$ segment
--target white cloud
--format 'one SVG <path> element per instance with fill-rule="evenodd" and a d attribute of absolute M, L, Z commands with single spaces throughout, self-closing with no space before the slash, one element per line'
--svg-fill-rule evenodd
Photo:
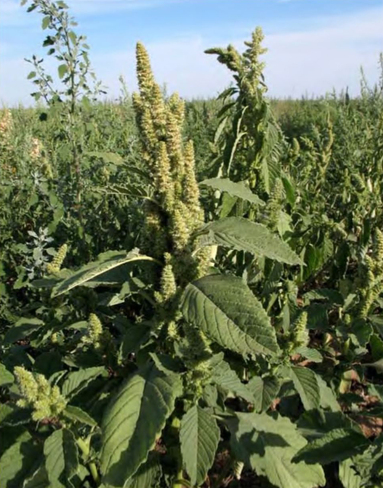
<path fill-rule="evenodd" d="M 7 60 L 1 62 L 0 81 L 0 106 L 4 105 L 9 106 L 15 106 L 19 104 L 30 105 L 32 100 L 28 93 L 33 91 L 32 85 L 26 78 L 30 70 L 30 68 L 25 61 L 17 59 Z"/>
<path fill-rule="evenodd" d="M 323 95 L 334 88 L 340 90 L 349 87 L 350 93 L 357 94 L 359 90 L 361 65 L 372 83 L 378 79 L 378 63 L 379 51 L 383 49 L 383 35 L 381 27 L 383 8 L 379 8 L 360 13 L 356 15 L 322 19 L 322 26 L 300 32 L 274 33 L 266 35 L 265 45 L 270 49 L 265 56 L 267 81 L 270 95 L 281 97 L 299 97 L 305 94 Z M 170 91 L 177 90 L 182 96 L 191 97 L 214 95 L 226 87 L 231 82 L 231 74 L 217 62 L 216 57 L 204 54 L 204 49 L 217 45 L 226 45 L 231 41 L 239 50 L 243 49 L 243 40 L 234 39 L 216 40 L 196 36 L 187 38 L 147 44 L 156 77 L 160 83 L 166 82 Z M 131 49 L 126 51 L 96 58 L 97 71 L 110 87 L 112 93 L 117 94 L 119 89 L 116 81 L 120 73 L 126 75 L 129 86 L 135 88 L 134 53 Z"/>
<path fill-rule="evenodd" d="M 363 66 L 368 79 L 373 82 L 379 77 L 378 64 L 379 52 L 383 50 L 383 32 L 381 28 L 383 13 L 383 8 L 374 8 L 357 14 L 315 19 L 315 25 L 299 31 L 295 30 L 283 33 L 273 32 L 272 25 L 267 27 L 265 44 L 270 49 L 264 58 L 267 64 L 266 75 L 270 95 L 280 97 L 324 94 L 334 88 L 340 90 L 348 86 L 351 93 L 357 94 L 359 89 L 360 67 Z M 218 45 L 224 46 L 231 42 L 242 50 L 244 39 L 226 38 L 222 32 L 212 38 L 194 35 L 147 43 L 148 48 L 156 78 L 160 83 L 166 83 L 170 91 L 178 91 L 183 97 L 214 96 L 231 82 L 231 74 L 217 62 L 216 57 L 204 54 L 204 49 Z M 128 45 L 123 51 L 99 53 L 92 51 L 92 59 L 95 70 L 99 77 L 109 88 L 109 97 L 117 97 L 119 90 L 118 75 L 123 74 L 127 81 L 130 90 L 135 89 L 135 71 L 134 46 Z M 20 62 L 10 61 L 1 64 L 0 77 L 0 97 L 9 103 L 14 103 L 25 98 L 32 89 L 32 85 L 23 79 L 28 71 L 28 66 L 21 68 Z"/>
<path fill-rule="evenodd" d="M 266 37 L 266 44 L 269 49 L 267 56 L 267 77 L 271 93 L 277 96 L 299 96 L 305 93 L 312 94 L 322 94 L 334 88 L 338 90 L 348 87 L 353 94 L 358 93 L 360 78 L 360 67 L 364 68 L 367 78 L 373 82 L 378 78 L 378 63 L 379 53 L 383 48 L 383 33 L 382 28 L 383 8 L 371 10 L 347 17 L 330 18 L 324 26 L 311 31 L 272 34 Z"/>
<path fill-rule="evenodd" d="M 217 95 L 221 88 L 230 82 L 230 75 L 224 67 L 217 63 L 215 59 L 203 53 L 205 48 L 210 46 L 205 44 L 202 37 L 193 37 L 180 38 L 176 40 L 151 43 L 146 44 L 151 60 L 152 67 L 157 81 L 162 85 L 165 83 L 169 92 L 177 91 L 182 97 L 199 97 L 211 95 Z M 136 90 L 135 59 L 135 54 L 133 47 L 123 52 L 110 53 L 110 55 L 93 57 L 95 69 L 99 76 L 109 88 L 108 93 L 117 95 L 120 87 L 118 80 L 119 75 L 123 74 L 130 91 Z"/>
<path fill-rule="evenodd" d="M 16 0 L 0 0 L 0 24 L 1 28 L 7 27 L 18 26 L 26 22 L 25 8 L 20 7 L 20 1 Z"/>
<path fill-rule="evenodd" d="M 168 4 L 180 3 L 189 0 L 107 0 L 109 1 L 101 0 L 67 0 L 66 2 L 75 15 L 107 13 L 125 10 L 133 10 L 155 8 Z"/>
<path fill-rule="evenodd" d="M 194 0 L 65 0 L 69 8 L 69 13 L 77 17 L 84 15 L 98 15 L 106 13 L 110 13 L 129 10 L 136 10 L 156 8 L 166 5 L 179 3 Z M 29 3 L 22 7 L 19 0 L 0 0 L 0 27 L 14 27 L 24 25 L 30 25 L 34 23 L 26 11 Z"/>

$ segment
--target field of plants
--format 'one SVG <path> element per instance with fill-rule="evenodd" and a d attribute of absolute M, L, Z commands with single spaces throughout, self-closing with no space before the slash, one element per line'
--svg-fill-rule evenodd
<path fill-rule="evenodd" d="M 257 27 L 241 54 L 232 46 L 208 49 L 205 54 L 215 56 L 233 75 L 233 84 L 216 99 L 184 101 L 176 94 L 169 94 L 156 83 L 146 48 L 139 42 L 136 48 L 138 92 L 131 95 L 121 79 L 121 97 L 114 103 L 101 101 L 105 90 L 92 70 L 86 38 L 79 34 L 65 2 L 49 0 L 22 1 L 32 15 L 41 15 L 46 55 L 57 61 L 57 74 L 46 72 L 44 59 L 32 56 L 30 78 L 35 108 L 0 109 L 0 488 L 377 488 L 383 485 L 383 78 L 372 88 L 362 76 L 360 96 L 352 98 L 346 93 L 316 100 L 269 100 L 264 75 L 262 30 Z"/>

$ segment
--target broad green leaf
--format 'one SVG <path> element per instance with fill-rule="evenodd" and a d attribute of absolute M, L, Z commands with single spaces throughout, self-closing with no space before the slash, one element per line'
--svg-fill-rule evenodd
<path fill-rule="evenodd" d="M 230 196 L 229 194 L 225 193 L 224 194 L 222 198 L 222 202 L 219 215 L 221 219 L 224 218 L 228 217 L 231 212 L 236 204 L 237 200 L 238 201 L 237 197 Z"/>
<path fill-rule="evenodd" d="M 67 487 L 72 487 L 71 479 L 77 472 L 79 468 L 78 453 L 78 448 L 74 436 L 71 431 L 65 429 L 57 430 L 46 439 L 44 445 L 45 465 L 48 478 L 52 486 L 56 488 Z"/>
<path fill-rule="evenodd" d="M 118 252 L 108 253 L 108 258 L 90 263 L 77 271 L 69 277 L 55 286 L 52 293 L 52 297 L 55 297 L 67 292 L 76 287 L 82 285 L 88 281 L 93 280 L 98 276 L 126 263 L 131 262 L 145 260 L 153 261 L 153 259 L 144 255 L 140 255 L 138 249 L 134 249 L 128 253 L 124 252 Z"/>
<path fill-rule="evenodd" d="M 277 415 L 271 416 L 265 413 L 260 414 L 252 413 L 236 413 L 237 420 L 228 422 L 231 433 L 231 441 L 234 452 L 238 460 L 244 462 L 246 466 L 253 468 L 259 476 L 266 476 L 272 484 L 281 488 L 312 488 L 325 485 L 326 480 L 321 465 L 308 465 L 303 462 L 293 463 L 293 456 L 308 443 L 297 431 L 296 427 L 288 418 Z"/>
<path fill-rule="evenodd" d="M 0 403 L 0 424 L 2 424 L 5 419 L 11 414 L 14 412 L 14 406 L 12 406 L 6 403 Z"/>
<path fill-rule="evenodd" d="M 14 377 L 12 373 L 8 371 L 6 367 L 1 362 L 0 364 L 0 387 L 5 385 L 12 384 L 14 381 Z"/>
<path fill-rule="evenodd" d="M 323 357 L 319 351 L 315 349 L 310 348 L 306 346 L 301 346 L 297 348 L 292 352 L 299 354 L 304 358 L 307 359 L 312 362 L 316 363 L 320 363 L 323 361 Z"/>
<path fill-rule="evenodd" d="M 6 332 L 3 343 L 6 345 L 16 342 L 23 339 L 27 337 L 34 332 L 40 329 L 44 324 L 42 320 L 35 318 L 21 318 Z"/>
<path fill-rule="evenodd" d="M 309 441 L 317 439 L 330 432 L 335 429 L 342 428 L 348 430 L 355 430 L 360 433 L 361 432 L 356 423 L 340 411 L 336 412 L 315 410 L 311 410 L 303 413 L 300 417 L 297 424 L 300 432 Z"/>
<path fill-rule="evenodd" d="M 315 463 L 326 464 L 338 461 L 342 461 L 351 457 L 356 454 L 363 452 L 370 444 L 369 440 L 365 438 L 363 434 L 351 428 L 336 428 L 326 433 L 318 439 L 311 440 L 296 456 L 295 461 L 304 461 L 307 463 Z"/>
<path fill-rule="evenodd" d="M 380 337 L 380 336 L 376 334 L 372 334 L 371 338 L 370 339 L 370 343 L 371 353 L 374 360 L 378 360 L 383 358 L 383 341 Z"/>
<path fill-rule="evenodd" d="M 124 163 L 123 159 L 122 158 L 119 154 L 115 153 L 107 152 L 102 152 L 94 151 L 92 152 L 86 152 L 85 155 L 96 158 L 101 159 L 105 162 L 107 163 L 111 163 L 116 165 L 120 165 Z"/>
<path fill-rule="evenodd" d="M 252 378 L 247 385 L 249 390 L 252 392 L 254 399 L 254 410 L 259 413 L 259 412 L 263 412 L 269 409 L 273 401 L 276 397 L 280 389 L 280 384 L 278 380 L 275 376 L 266 376 L 262 378 L 257 376 Z"/>
<path fill-rule="evenodd" d="M 254 223 L 247 219 L 239 217 L 228 217 L 217 221 L 212 222 L 201 229 L 200 234 L 206 236 L 202 242 L 204 246 L 213 245 L 218 245 L 232 249 L 249 252 L 257 256 L 266 257 L 281 262 L 292 265 L 302 264 L 301 260 L 289 246 L 276 235 L 272 234 L 268 228 L 261 224 Z"/>
<path fill-rule="evenodd" d="M 20 488 L 22 485 L 24 480 L 30 476 L 37 467 L 36 464 L 40 463 L 40 449 L 33 444 L 29 434 L 28 434 L 21 439 L 6 450 L 0 459 L 0 488 Z M 3 432 L 0 436 L 4 436 Z"/>
<path fill-rule="evenodd" d="M 101 470 L 104 476 L 103 483 L 120 487 L 135 474 L 140 466 L 147 458 L 149 452 L 153 447 L 174 407 L 175 400 L 182 392 L 181 376 L 173 374 L 167 375 L 159 371 L 153 364 L 149 364 L 125 381 L 120 390 L 108 406 L 104 416 L 102 428 L 103 434 L 103 442 L 101 456 Z"/>
<path fill-rule="evenodd" d="M 286 198 L 288 202 L 292 207 L 295 205 L 296 197 L 295 189 L 293 185 L 286 175 L 285 177 L 285 175 L 281 177 L 286 195 Z"/>
<path fill-rule="evenodd" d="M 199 327 L 206 335 L 222 346 L 243 355 L 260 353 L 268 355 L 278 354 L 279 350 L 274 329 L 271 324 L 269 319 L 261 304 L 255 297 L 247 285 L 239 278 L 229 275 L 210 275 L 189 284 L 186 288 L 182 298 L 181 308 L 185 319 Z"/>
<path fill-rule="evenodd" d="M 227 362 L 223 360 L 223 352 L 213 357 L 211 361 L 212 373 L 211 381 L 213 382 L 227 393 L 231 393 L 246 400 L 249 403 L 253 404 L 255 400 L 247 385 L 243 384 L 234 370 L 232 370 Z"/>
<path fill-rule="evenodd" d="M 338 412 L 342 410 L 339 404 L 333 391 L 321 377 L 317 374 L 317 381 L 319 386 L 320 392 L 321 401 L 320 405 L 323 409 L 327 409 L 333 412 Z"/>
<path fill-rule="evenodd" d="M 252 192 L 249 188 L 244 181 L 240 182 L 234 182 L 227 178 L 214 178 L 205 180 L 200 183 L 201 186 L 208 186 L 216 190 L 226 192 L 230 195 L 247 201 L 251 203 L 263 206 L 265 205 L 265 202 Z"/>
<path fill-rule="evenodd" d="M 346 460 L 339 463 L 339 478 L 344 488 L 362 488 L 363 484 L 363 480 L 361 476 L 356 472 L 354 465 L 351 459 Z"/>
<path fill-rule="evenodd" d="M 147 342 L 150 337 L 150 330 L 151 330 L 149 325 L 140 323 L 140 324 L 131 325 L 127 328 L 126 332 L 123 337 L 120 350 L 121 358 L 126 359 L 130 353 L 137 353 L 141 346 Z"/>
<path fill-rule="evenodd" d="M 45 466 L 46 465 L 42 465 L 27 479 L 25 479 L 24 483 L 23 488 L 53 488 L 49 481 Z"/>
<path fill-rule="evenodd" d="M 344 303 L 344 299 L 341 293 L 336 290 L 323 288 L 325 289 L 315 289 L 308 292 L 303 295 L 303 300 L 307 303 L 311 301 L 326 301 L 332 303 L 330 304 L 343 305 Z"/>
<path fill-rule="evenodd" d="M 97 426 L 97 422 L 87 413 L 80 408 L 76 406 L 71 405 L 67 405 L 63 413 L 65 416 L 73 421 L 79 422 L 83 424 L 88 425 L 92 427 L 96 427 Z"/>
<path fill-rule="evenodd" d="M 162 472 L 161 465 L 158 458 L 158 454 L 151 452 L 146 462 L 142 464 L 136 473 L 126 485 L 126 488 L 159 488 L 160 484 L 160 479 Z"/>
<path fill-rule="evenodd" d="M 96 367 L 80 369 L 79 371 L 71 372 L 68 374 L 62 386 L 62 393 L 65 397 L 70 398 L 74 396 L 87 386 L 92 381 L 100 375 L 107 376 L 107 372 L 105 368 L 101 366 L 102 367 Z"/>
<path fill-rule="evenodd" d="M 292 380 L 297 391 L 306 410 L 314 409 L 319 407 L 321 399 L 319 385 L 317 379 L 317 375 L 313 371 L 308 368 L 297 366 L 291 366 L 288 371 L 289 371 L 289 376 Z"/>
<path fill-rule="evenodd" d="M 208 471 L 213 464 L 220 437 L 220 431 L 216 421 L 211 414 L 197 405 L 189 409 L 182 419 L 181 423 L 180 432 L 181 452 L 184 465 L 191 481 L 192 486 L 199 486 L 204 480 Z"/>
<path fill-rule="evenodd" d="M 3 404 L 0 404 L 0 423 L 4 426 L 9 426 L 13 427 L 25 425 L 29 423 L 31 419 L 31 410 L 17 407 L 12 403 L 7 403 Z M 3 441 L 3 436 L 0 436 L 2 443 Z"/>

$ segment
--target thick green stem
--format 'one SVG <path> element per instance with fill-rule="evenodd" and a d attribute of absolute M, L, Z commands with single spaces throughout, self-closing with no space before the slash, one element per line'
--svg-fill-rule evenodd
<path fill-rule="evenodd" d="M 82 438 L 78 438 L 76 441 L 78 446 L 82 452 L 85 458 L 87 458 L 88 457 L 90 452 L 89 443 L 85 442 Z M 98 486 L 100 482 L 100 479 L 98 471 L 96 466 L 94 462 L 90 462 L 88 465 L 90 473 L 91 473 L 92 477 L 97 484 Z"/>

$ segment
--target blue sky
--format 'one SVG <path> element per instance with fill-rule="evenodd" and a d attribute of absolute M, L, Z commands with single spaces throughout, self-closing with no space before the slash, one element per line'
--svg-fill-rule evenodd
<path fill-rule="evenodd" d="M 225 46 L 230 42 L 242 50 L 243 42 L 259 24 L 266 34 L 265 44 L 269 50 L 264 58 L 267 65 L 266 78 L 270 95 L 278 97 L 299 97 L 303 95 L 322 95 L 334 89 L 339 90 L 348 86 L 352 94 L 358 94 L 361 65 L 372 84 L 379 78 L 379 53 L 383 51 L 383 0 L 66 0 L 79 24 L 77 31 L 88 36 L 92 63 L 99 78 L 109 87 L 108 94 L 111 99 L 117 97 L 120 89 L 118 77 L 123 74 L 131 91 L 136 88 L 134 68 L 134 47 L 137 40 L 144 42 L 149 51 L 157 81 L 167 84 L 169 91 L 177 91 L 186 98 L 215 95 L 230 83 L 230 73 L 216 61 L 215 57 L 203 54 L 204 49 L 215 46 Z M 23 59 L 44 52 L 40 47 L 46 33 L 40 30 L 41 17 L 35 12 L 26 14 L 26 7 L 20 7 L 19 0 L 0 0 L 0 103 L 8 105 L 32 103 L 29 94 L 34 89 L 26 77 L 30 69 Z"/>

